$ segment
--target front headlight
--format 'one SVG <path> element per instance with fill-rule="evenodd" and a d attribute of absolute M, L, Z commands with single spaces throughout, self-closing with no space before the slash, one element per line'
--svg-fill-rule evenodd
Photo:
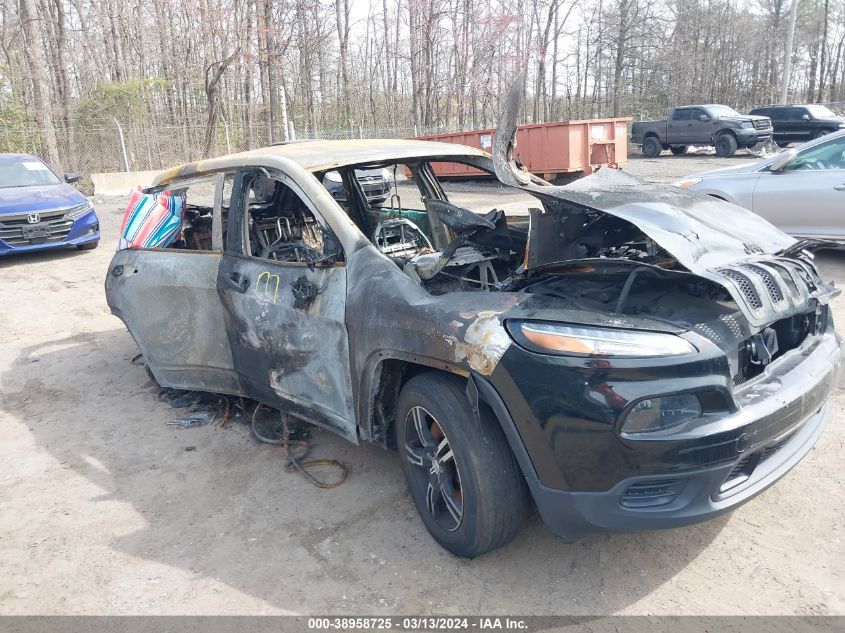
<path fill-rule="evenodd" d="M 702 182 L 702 178 L 691 177 L 679 180 L 673 183 L 673 185 L 682 188 L 687 189 L 701 182 Z"/>
<path fill-rule="evenodd" d="M 747 129 L 755 127 L 752 121 L 742 121 L 740 124 L 741 128 Z"/>
<path fill-rule="evenodd" d="M 698 350 L 693 345 L 684 339 L 671 334 L 547 323 L 542 322 L 508 321 L 507 328 L 517 343 L 530 351 L 564 355 L 626 357 L 654 357 L 671 356 L 694 353 Z"/>
<path fill-rule="evenodd" d="M 342 177 L 338 171 L 329 171 L 324 174 L 324 179 L 333 182 L 338 183 L 342 182 Z"/>
<path fill-rule="evenodd" d="M 702 407 L 698 398 L 691 394 L 681 394 L 641 400 L 632 407 L 625 418 L 621 431 L 625 433 L 636 433 L 657 431 L 674 427 L 702 416 Z"/>
<path fill-rule="evenodd" d="M 77 219 L 92 210 L 90 203 L 86 202 L 72 207 L 65 212 L 65 217 L 68 219 L 73 220 Z"/>

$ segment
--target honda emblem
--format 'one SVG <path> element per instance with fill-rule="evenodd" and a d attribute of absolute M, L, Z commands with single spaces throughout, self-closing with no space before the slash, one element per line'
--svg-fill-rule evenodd
<path fill-rule="evenodd" d="M 40 222 L 40 214 L 36 213 L 32 213 L 27 215 L 27 219 L 28 223 L 32 224 L 36 224 Z"/>

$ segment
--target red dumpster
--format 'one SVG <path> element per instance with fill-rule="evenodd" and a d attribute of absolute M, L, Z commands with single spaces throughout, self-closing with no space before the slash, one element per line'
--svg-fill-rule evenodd
<path fill-rule="evenodd" d="M 553 122 L 538 124 L 522 125 L 518 127 L 516 154 L 521 162 L 533 173 L 548 180 L 553 180 L 560 175 L 588 175 L 600 166 L 618 167 L 627 161 L 628 124 L 632 118 L 608 118 L 602 119 Z M 495 129 L 484 129 L 471 131 L 421 136 L 420 139 L 463 144 L 491 151 Z M 433 165 L 437 175 L 449 177 L 469 177 L 481 175 L 479 170 L 454 163 Z"/>

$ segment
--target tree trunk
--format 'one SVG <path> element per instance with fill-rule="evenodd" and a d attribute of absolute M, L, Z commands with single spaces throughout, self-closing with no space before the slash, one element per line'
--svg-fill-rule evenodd
<path fill-rule="evenodd" d="M 216 126 L 220 109 L 220 98 L 218 85 L 222 76 L 225 71 L 234 60 L 240 49 L 236 49 L 231 55 L 222 61 L 213 63 L 208 66 L 205 71 L 205 91 L 208 107 L 208 114 L 206 126 L 205 138 L 204 155 L 209 157 L 213 150 L 216 130 Z M 215 68 L 214 72 L 210 75 L 213 68 Z"/>
<path fill-rule="evenodd" d="M 36 113 L 36 118 L 43 132 L 47 158 L 54 170 L 63 172 L 63 164 L 60 158 L 51 107 L 49 83 L 46 61 L 40 38 L 40 18 L 33 0 L 20 0 L 20 8 L 21 20 L 27 42 L 28 61 L 30 65 L 32 77 L 33 103 Z"/>

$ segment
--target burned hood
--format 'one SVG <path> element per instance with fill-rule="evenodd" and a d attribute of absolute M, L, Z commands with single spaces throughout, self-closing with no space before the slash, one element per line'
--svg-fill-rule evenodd
<path fill-rule="evenodd" d="M 572 218 L 588 213 L 600 212 L 629 222 L 675 259 L 685 270 L 721 285 L 726 289 L 752 326 L 762 328 L 777 320 L 814 310 L 818 304 L 826 304 L 841 291 L 822 281 L 810 259 L 799 252 L 808 245 L 789 236 L 749 211 L 724 202 L 680 189 L 652 185 L 615 170 L 605 170 L 567 187 L 544 186 L 533 183 L 524 186 L 544 201 L 544 210 L 532 209 L 525 258 L 526 270 L 572 259 L 566 234 Z"/>
<path fill-rule="evenodd" d="M 497 178 L 505 184 L 530 192 L 545 202 L 545 209 L 531 211 L 533 230 L 529 228 L 526 267 L 531 268 L 567 260 L 567 248 L 554 248 L 567 243 L 566 235 L 560 229 L 550 236 L 552 226 L 564 228 L 566 217 L 587 211 L 606 213 L 631 223 L 693 273 L 699 274 L 749 258 L 776 254 L 791 247 L 797 241 L 752 212 L 713 198 L 671 186 L 651 184 L 618 170 L 604 169 L 565 186 L 553 186 L 527 172 L 516 159 L 516 133 L 525 77 L 524 69 L 514 81 L 503 104 L 493 148 L 493 163 Z"/>
<path fill-rule="evenodd" d="M 577 250 L 570 248 L 584 223 L 584 215 L 599 213 L 621 219 L 637 229 L 676 260 L 687 271 L 719 284 L 727 290 L 752 326 L 761 327 L 788 316 L 809 311 L 839 295 L 838 289 L 821 281 L 812 262 L 798 253 L 803 245 L 750 211 L 704 195 L 669 186 L 651 184 L 618 170 L 604 169 L 564 187 L 552 186 L 527 172 L 515 159 L 516 128 L 524 78 L 524 70 L 513 84 L 503 107 L 494 148 L 493 164 L 497 176 L 503 183 L 531 193 L 544 202 L 544 208 L 531 210 L 525 257 L 525 270 L 579 258 Z"/>
<path fill-rule="evenodd" d="M 697 274 L 763 255 L 773 255 L 789 249 L 797 241 L 752 212 L 711 197 L 674 187 L 651 184 L 618 170 L 604 169 L 564 187 L 544 186 L 532 182 L 522 185 L 544 201 L 547 209 L 532 211 L 532 224 L 545 227 L 541 232 L 529 230 L 529 254 L 534 246 L 549 242 L 546 228 L 555 224 L 549 214 L 560 219 L 557 225 L 564 226 L 566 216 L 581 212 L 600 212 L 620 218 L 635 226 L 675 258 L 683 267 Z M 550 248 L 541 248 L 542 254 L 536 251 L 529 261 L 530 268 L 554 262 L 557 255 Z M 558 242 L 567 240 L 565 235 L 558 235 Z"/>

